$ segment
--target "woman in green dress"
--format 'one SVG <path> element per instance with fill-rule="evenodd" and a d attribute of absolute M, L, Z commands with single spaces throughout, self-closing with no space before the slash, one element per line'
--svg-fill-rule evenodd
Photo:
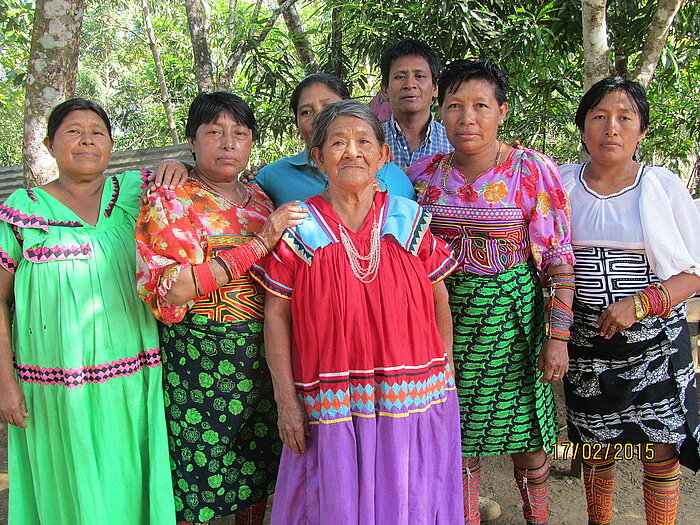
<path fill-rule="evenodd" d="M 41 187 L 14 192 L 0 208 L 0 309 L 0 420 L 9 424 L 8 466 L 10 478 L 9 523 L 13 525 L 42 524 L 171 524 L 176 520 L 169 471 L 161 376 L 162 370 L 156 322 L 136 295 L 134 225 L 146 172 L 127 172 L 119 176 L 104 177 L 113 144 L 109 119 L 100 105 L 81 99 L 71 99 L 57 106 L 50 115 L 45 143 L 58 165 L 59 178 Z M 14 302 L 14 318 L 11 323 L 11 309 Z"/>

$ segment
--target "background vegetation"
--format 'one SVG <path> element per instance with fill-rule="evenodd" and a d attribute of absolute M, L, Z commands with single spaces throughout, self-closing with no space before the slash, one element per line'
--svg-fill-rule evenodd
<path fill-rule="evenodd" d="M 270 161 L 299 149 L 288 102 L 293 85 L 309 71 L 320 70 L 338 74 L 348 82 L 355 97 L 368 101 L 379 89 L 378 61 L 385 44 L 406 37 L 422 39 L 434 46 L 445 60 L 491 56 L 509 72 L 511 80 L 510 111 L 502 136 L 545 152 L 562 163 L 578 158 L 578 136 L 572 118 L 583 88 L 584 63 L 580 0 L 529 1 L 489 0 L 345 0 L 205 0 L 209 12 L 208 39 L 214 85 L 224 86 L 248 99 L 258 117 L 263 137 L 252 159 Z M 113 119 L 117 150 L 172 144 L 155 65 L 143 19 L 143 0 L 88 0 L 83 21 L 76 94 L 101 102 Z M 676 169 L 688 178 L 694 168 L 700 143 L 700 2 L 687 1 L 675 18 L 649 91 L 652 107 L 652 128 L 640 151 L 642 160 Z M 0 0 L 0 165 L 21 164 L 24 90 L 35 2 L 27 0 Z M 183 141 L 186 110 L 198 89 L 185 1 L 164 0 L 148 3 L 175 125 Z M 633 71 L 657 2 L 649 0 L 608 0 L 607 17 L 612 69 L 625 76 Z M 293 29 L 286 16 L 276 16 L 281 5 L 294 8 L 300 25 Z M 307 54 L 300 52 L 300 43 L 308 45 Z"/>

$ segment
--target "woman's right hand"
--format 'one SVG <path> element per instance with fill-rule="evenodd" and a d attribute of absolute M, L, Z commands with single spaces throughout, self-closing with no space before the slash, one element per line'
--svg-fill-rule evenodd
<path fill-rule="evenodd" d="M 272 250 L 279 240 L 285 229 L 298 225 L 308 216 L 308 212 L 306 208 L 300 205 L 302 201 L 296 200 L 281 205 L 270 214 L 258 235 L 261 237 L 270 251 Z"/>
<path fill-rule="evenodd" d="M 4 384 L 0 387 L 0 421 L 23 428 L 27 426 L 24 420 L 30 416 L 27 410 L 24 394 L 17 383 L 14 379 L 9 381 L 3 381 Z"/>
<path fill-rule="evenodd" d="M 308 425 L 308 417 L 305 409 L 299 400 L 295 398 L 285 402 L 277 402 L 278 418 L 278 429 L 280 438 L 295 454 L 299 455 L 306 452 L 306 438 L 309 434 Z"/>

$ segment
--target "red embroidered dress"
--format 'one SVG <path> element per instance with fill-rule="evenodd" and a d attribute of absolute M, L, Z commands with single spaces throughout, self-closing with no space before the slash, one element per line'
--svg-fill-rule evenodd
<path fill-rule="evenodd" d="M 271 520 L 272 525 L 349 524 L 401 525 L 416 524 L 453 525 L 463 519 L 459 449 L 458 409 L 453 380 L 435 319 L 433 285 L 443 279 L 456 265 L 450 249 L 427 229 L 431 216 L 408 199 L 377 192 L 374 199 L 375 211 L 370 212 L 358 232 L 347 231 L 359 253 L 368 254 L 374 217 L 381 228 L 381 257 L 376 279 L 364 284 L 353 274 L 338 231 L 342 222 L 332 207 L 319 195 L 306 201 L 310 216 L 300 225 L 286 231 L 274 252 L 250 271 L 270 292 L 291 301 L 292 330 L 291 353 L 292 371 L 297 393 L 308 414 L 310 434 L 306 453 L 298 456 L 284 446 Z"/>
<path fill-rule="evenodd" d="M 163 404 L 162 371 L 156 323 L 136 294 L 134 228 L 143 173 L 129 172 L 105 180 L 99 219 L 95 227 L 81 221 L 74 212 L 42 189 L 18 190 L 0 208 L 0 266 L 14 275 L 15 310 L 13 340 L 17 372 L 30 415 L 26 430 L 9 425 L 10 524 L 67 523 L 75 525 L 105 523 L 120 525 L 174 523 L 174 506 L 170 483 Z"/>

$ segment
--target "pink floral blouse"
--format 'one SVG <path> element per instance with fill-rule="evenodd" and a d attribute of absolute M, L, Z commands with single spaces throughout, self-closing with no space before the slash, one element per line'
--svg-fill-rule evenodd
<path fill-rule="evenodd" d="M 452 153 L 440 153 L 422 158 L 408 168 L 407 175 L 414 184 L 419 203 L 432 213 L 431 230 L 451 245 L 459 262 L 457 271 L 484 274 L 500 273 L 531 258 L 540 272 L 550 265 L 574 264 L 570 224 L 570 205 L 555 162 L 545 155 L 534 150 L 518 147 L 502 162 L 479 176 L 472 184 L 468 184 L 459 171 L 452 166 Z"/>

